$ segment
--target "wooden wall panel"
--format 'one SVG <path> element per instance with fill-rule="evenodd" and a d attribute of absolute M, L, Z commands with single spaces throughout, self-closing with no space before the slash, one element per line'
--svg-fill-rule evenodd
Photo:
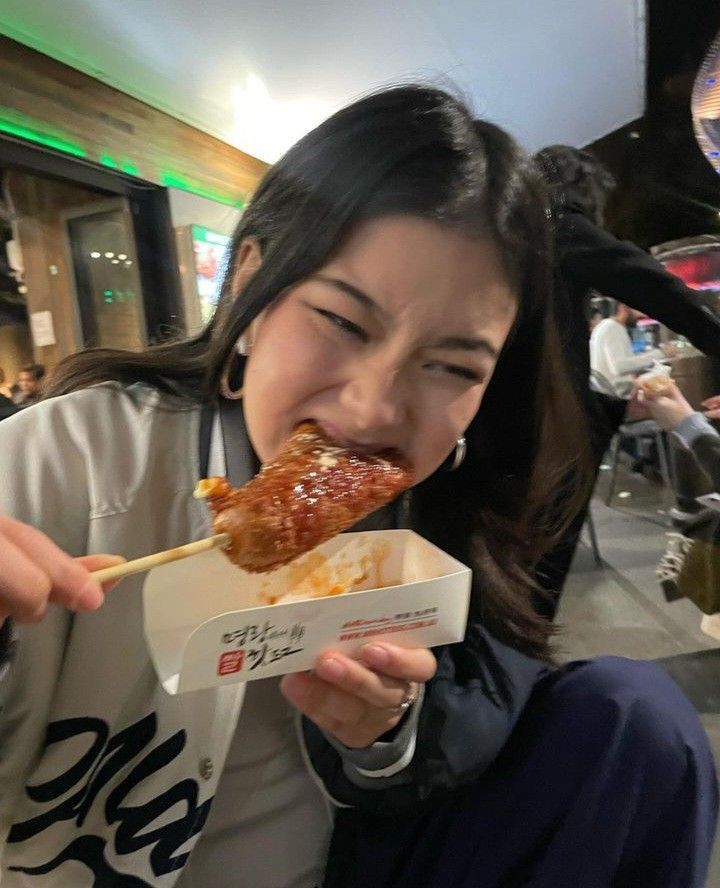
<path fill-rule="evenodd" d="M 190 186 L 190 190 L 232 205 L 240 205 L 247 200 L 267 168 L 266 164 L 184 123 L 94 79 L 6 37 L 0 35 L 0 119 L 19 126 L 28 126 L 52 138 L 57 138 L 77 147 L 88 161 L 109 166 L 113 163 L 135 177 L 157 184 L 172 185 L 171 177 Z"/>
<path fill-rule="evenodd" d="M 27 307 L 29 313 L 48 310 L 52 313 L 56 344 L 34 349 L 34 360 L 51 369 L 61 358 L 78 350 L 82 346 L 77 337 L 75 297 L 64 222 L 60 214 L 65 210 L 105 200 L 104 196 L 75 185 L 44 179 L 17 171 L 12 171 L 7 174 L 6 188 L 12 200 L 15 232 L 22 251 L 24 270 L 24 281 L 27 286 Z"/>

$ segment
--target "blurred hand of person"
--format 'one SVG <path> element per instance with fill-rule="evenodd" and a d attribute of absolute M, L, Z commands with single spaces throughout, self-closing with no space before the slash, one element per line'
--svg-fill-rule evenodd
<path fill-rule="evenodd" d="M 638 394 L 640 390 L 637 385 L 635 386 L 629 399 L 624 417 L 624 421 L 629 422 L 635 422 L 652 418 L 647 405 L 639 398 Z"/>
<path fill-rule="evenodd" d="M 123 557 L 111 555 L 90 555 L 74 559 L 64 552 L 43 533 L 23 523 L 4 515 L 0 515 L 0 623 L 9 617 L 19 623 L 33 623 L 42 620 L 50 604 L 56 604 L 75 612 L 92 611 L 104 602 L 104 593 L 115 584 L 109 583 L 103 587 L 90 576 L 89 572 L 123 562 Z"/>
<path fill-rule="evenodd" d="M 660 348 L 663 352 L 667 358 L 674 358 L 678 356 L 679 350 L 676 345 L 670 342 L 660 344 Z"/>
<path fill-rule="evenodd" d="M 716 395 L 703 401 L 701 405 L 705 410 L 705 416 L 710 419 L 720 420 L 720 395 Z"/>
<path fill-rule="evenodd" d="M 637 383 L 633 391 L 633 398 L 646 407 L 651 417 L 664 429 L 669 431 L 694 412 L 692 408 L 679 389 L 672 381 L 668 381 L 668 386 L 658 391 L 644 388 L 641 383 Z"/>

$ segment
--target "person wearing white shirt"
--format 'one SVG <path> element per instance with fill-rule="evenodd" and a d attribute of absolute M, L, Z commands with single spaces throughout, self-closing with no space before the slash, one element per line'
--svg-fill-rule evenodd
<path fill-rule="evenodd" d="M 672 356 L 673 350 L 672 346 L 647 351 L 640 354 L 634 354 L 627 328 L 645 315 L 622 303 L 618 303 L 615 313 L 612 317 L 604 319 L 595 326 L 590 337 L 590 362 L 592 370 L 600 374 L 608 381 L 619 397 L 628 398 L 632 390 L 634 376 L 651 367 L 654 361 L 662 361 Z"/>

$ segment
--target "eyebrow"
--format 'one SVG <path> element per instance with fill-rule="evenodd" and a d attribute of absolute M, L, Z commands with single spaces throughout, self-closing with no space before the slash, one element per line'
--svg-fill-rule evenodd
<path fill-rule="evenodd" d="M 484 353 L 495 361 L 500 353 L 486 338 L 478 337 L 450 336 L 442 339 L 433 344 L 432 348 Z M 382 314 L 386 314 L 381 306 L 367 294 L 355 286 L 341 279 L 321 274 L 314 274 L 312 278 L 341 290 L 353 298 L 362 306 Z"/>
<path fill-rule="evenodd" d="M 486 339 L 482 337 L 461 337 L 453 336 L 444 338 L 434 343 L 432 347 L 438 349 L 458 350 L 476 352 L 483 352 L 495 361 L 498 357 L 499 351 Z"/>
<path fill-rule="evenodd" d="M 343 291 L 354 299 L 365 308 L 371 309 L 381 314 L 385 314 L 382 308 L 368 294 L 351 284 L 341 279 L 321 274 L 316 274 L 311 277 Z"/>

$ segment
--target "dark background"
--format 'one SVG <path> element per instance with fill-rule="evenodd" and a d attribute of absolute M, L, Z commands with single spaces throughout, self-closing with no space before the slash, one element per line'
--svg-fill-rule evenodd
<path fill-rule="evenodd" d="M 644 117 L 586 146 L 611 168 L 619 184 L 607 208 L 606 225 L 618 236 L 648 247 L 670 240 L 702 234 L 720 234 L 720 178 L 704 157 L 695 139 L 692 127 L 690 100 L 696 73 L 720 26 L 720 0 L 648 0 L 646 95 L 647 101 Z"/>

